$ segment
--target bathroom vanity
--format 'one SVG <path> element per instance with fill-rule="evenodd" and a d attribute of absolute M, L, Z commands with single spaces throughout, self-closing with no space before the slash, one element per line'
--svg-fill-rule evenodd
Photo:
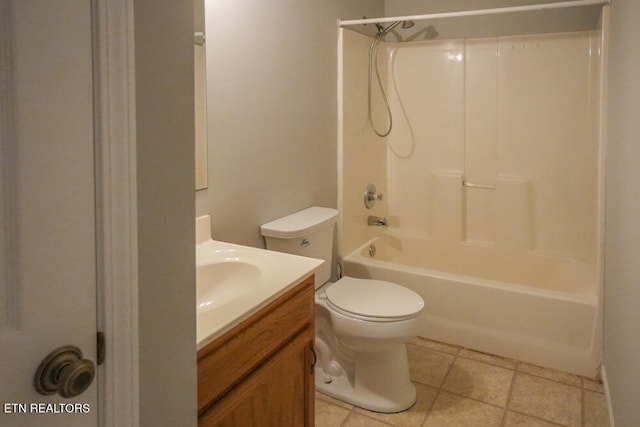
<path fill-rule="evenodd" d="M 198 402 L 199 426 L 313 426 L 314 382 L 313 367 L 316 358 L 313 352 L 314 332 L 314 273 L 325 263 L 321 260 L 212 240 L 209 215 L 196 218 L 196 291 Z"/>
<path fill-rule="evenodd" d="M 264 307 L 198 351 L 198 404 L 199 426 L 246 426 L 253 425 L 312 426 L 314 421 L 314 385 L 313 366 L 315 357 L 313 353 L 314 325 L 314 276 L 310 276 Z"/>

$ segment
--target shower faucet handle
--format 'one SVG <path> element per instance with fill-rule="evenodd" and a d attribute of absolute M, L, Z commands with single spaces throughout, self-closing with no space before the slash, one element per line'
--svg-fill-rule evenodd
<path fill-rule="evenodd" d="M 383 194 L 378 194 L 376 188 L 374 184 L 368 184 L 365 191 L 364 196 L 364 204 L 367 209 L 371 209 L 375 204 L 376 200 L 383 200 Z"/>

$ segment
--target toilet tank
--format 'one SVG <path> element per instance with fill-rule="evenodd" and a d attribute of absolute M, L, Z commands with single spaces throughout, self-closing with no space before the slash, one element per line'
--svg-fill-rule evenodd
<path fill-rule="evenodd" d="M 315 287 L 317 288 L 329 280 L 331 273 L 334 229 L 337 222 L 338 213 L 336 209 L 320 207 L 311 207 L 267 223 L 260 227 L 261 233 L 265 238 L 267 249 L 324 260 L 327 261 L 316 271 L 315 280 Z"/>

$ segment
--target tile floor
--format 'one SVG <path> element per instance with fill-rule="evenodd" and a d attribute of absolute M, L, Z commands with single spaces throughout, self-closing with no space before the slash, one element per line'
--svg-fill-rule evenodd
<path fill-rule="evenodd" d="M 551 427 L 555 426 L 588 427 L 609 427 L 606 403 L 601 382 L 566 373 L 538 367 L 527 363 L 476 352 L 460 347 L 428 340 L 416 338 L 407 345 L 411 377 L 417 388 L 417 402 L 407 411 L 395 414 L 384 414 L 367 411 L 316 392 L 316 427 L 384 426 L 419 427 L 504 427 Z"/>

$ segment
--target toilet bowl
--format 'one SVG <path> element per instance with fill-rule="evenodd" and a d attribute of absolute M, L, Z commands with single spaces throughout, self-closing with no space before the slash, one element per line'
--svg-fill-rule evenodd
<path fill-rule="evenodd" d="M 338 213 L 335 209 L 313 207 L 260 226 L 269 249 L 327 260 L 323 267 L 316 272 L 316 307 L 315 326 L 316 334 L 314 348 L 317 359 L 315 367 L 315 382 L 317 390 L 335 398 L 369 410 L 381 412 L 397 412 L 405 410 L 412 406 L 416 399 L 416 390 L 410 380 L 406 348 L 406 342 L 417 335 L 419 318 L 425 303 L 418 294 L 395 283 L 368 279 L 362 279 L 345 276 L 333 283 L 329 282 L 333 243 L 333 233 Z"/>
<path fill-rule="evenodd" d="M 343 277 L 335 283 L 330 283 L 316 294 L 316 351 L 318 358 L 316 369 L 316 388 L 321 392 L 360 407 L 379 412 L 398 412 L 409 408 L 416 401 L 416 390 L 410 380 L 405 341 L 417 336 L 418 318 L 423 308 L 422 298 L 415 298 L 414 292 L 393 283 L 372 280 Z M 361 298 L 356 298 L 363 288 L 367 289 Z"/>

